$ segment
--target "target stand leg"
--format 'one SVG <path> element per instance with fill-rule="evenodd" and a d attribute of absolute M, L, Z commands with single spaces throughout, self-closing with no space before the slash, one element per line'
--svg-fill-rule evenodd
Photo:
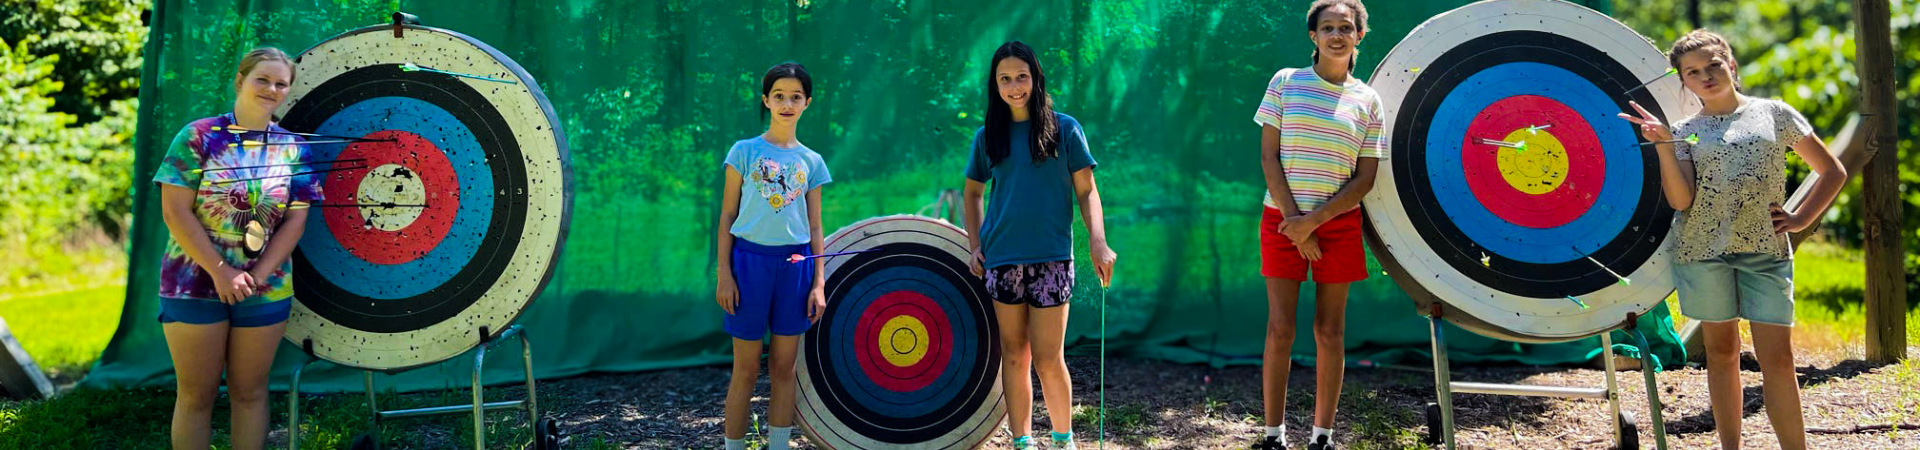
<path fill-rule="evenodd" d="M 300 397 L 301 375 L 308 367 L 321 359 L 314 356 L 311 351 L 311 340 L 306 340 L 303 345 L 303 349 L 306 350 L 302 363 L 295 368 L 291 376 L 291 381 L 289 393 L 289 403 L 288 445 L 290 450 L 298 450 L 300 446 L 301 420 Z"/>
<path fill-rule="evenodd" d="M 1429 316 L 1438 405 L 1427 410 L 1430 429 L 1436 424 L 1432 417 L 1437 411 L 1439 430 L 1429 429 L 1429 443 L 1443 443 L 1447 450 L 1454 450 L 1456 445 L 1454 440 L 1451 381 L 1449 365 L 1441 319 L 1441 304 L 1436 302 L 1431 305 L 1432 310 Z"/>
<path fill-rule="evenodd" d="M 1588 388 L 1495 383 L 1459 382 L 1451 381 L 1445 349 L 1445 343 L 1442 325 L 1442 305 L 1438 302 L 1434 302 L 1429 316 L 1434 348 L 1435 373 L 1439 404 L 1428 408 L 1428 421 L 1430 428 L 1436 425 L 1442 429 L 1435 431 L 1430 429 L 1429 443 L 1443 443 L 1448 450 L 1453 450 L 1457 446 L 1453 432 L 1454 424 L 1450 399 L 1455 392 L 1471 394 L 1568 398 L 1588 398 L 1606 401 L 1612 393 L 1611 387 Z M 1656 408 L 1655 419 L 1657 425 L 1658 413 Z M 1619 423 L 1617 414 L 1614 423 Z"/>
<path fill-rule="evenodd" d="M 1605 383 L 1607 392 L 1606 399 L 1616 438 L 1615 448 L 1625 448 L 1625 443 L 1623 438 L 1625 434 L 1625 427 L 1629 425 L 1621 414 L 1616 374 L 1615 354 L 1612 348 L 1611 331 L 1600 333 Z"/>
<path fill-rule="evenodd" d="M 473 402 L 469 404 L 394 410 L 381 410 L 378 406 L 372 371 L 363 371 L 367 398 L 367 406 L 371 412 L 368 435 L 378 442 L 379 425 L 382 420 L 464 414 L 473 414 L 474 436 L 474 449 L 485 449 L 486 434 L 485 411 L 507 409 L 525 409 L 528 413 L 530 428 L 539 422 L 530 342 L 520 325 L 512 325 L 498 337 L 476 346 L 475 350 L 471 389 Z M 522 354 L 526 377 L 527 393 L 525 399 L 494 402 L 484 402 L 483 369 L 487 351 L 508 337 L 516 337 L 522 345 Z M 292 405 L 294 409 L 292 428 L 298 429 L 297 402 Z M 294 392 L 297 398 L 299 373 L 296 369 Z M 534 432 L 535 443 L 540 442 L 543 437 Z M 297 433 L 292 440 L 297 446 Z M 481 336 L 489 335 L 483 328 Z M 536 444 L 535 448 L 547 448 Z"/>
<path fill-rule="evenodd" d="M 1668 449 L 1662 413 L 1663 406 L 1660 397 L 1656 380 L 1653 357 L 1645 337 L 1636 326 L 1637 317 L 1629 315 L 1626 330 L 1641 350 L 1641 358 L 1642 370 L 1645 381 L 1651 420 L 1657 449 L 1664 450 Z"/>

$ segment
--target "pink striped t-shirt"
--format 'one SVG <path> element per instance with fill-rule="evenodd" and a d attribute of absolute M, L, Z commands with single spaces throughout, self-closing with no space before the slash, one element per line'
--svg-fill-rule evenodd
<path fill-rule="evenodd" d="M 1333 84 L 1321 78 L 1311 69 L 1286 68 L 1278 71 L 1270 81 L 1254 118 L 1256 123 L 1278 129 L 1281 135 L 1279 153 L 1288 188 L 1301 212 L 1310 212 L 1326 203 L 1349 180 L 1359 158 L 1387 159 L 1382 127 L 1382 103 L 1374 90 L 1355 77 L 1351 77 L 1342 85 Z M 1269 192 L 1263 202 L 1267 207 L 1280 208 Z"/>

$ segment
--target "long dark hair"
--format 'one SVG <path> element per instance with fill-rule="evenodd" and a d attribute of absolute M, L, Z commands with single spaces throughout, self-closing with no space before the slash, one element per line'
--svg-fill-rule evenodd
<path fill-rule="evenodd" d="M 800 63 L 789 61 L 770 67 L 763 77 L 761 93 L 763 98 L 769 94 L 776 81 L 787 78 L 794 78 L 802 85 L 802 95 L 808 98 L 813 97 L 811 77 L 807 70 Z M 768 110 L 763 100 L 759 108 L 763 119 L 767 116 Z"/>
<path fill-rule="evenodd" d="M 1009 57 L 1021 59 L 1031 67 L 1032 86 L 1026 107 L 1031 128 L 1029 135 L 1032 160 L 1036 164 L 1057 157 L 1060 139 L 1058 122 L 1054 115 L 1050 96 L 1046 88 L 1046 79 L 1034 51 L 1024 43 L 1016 40 L 1004 44 L 997 49 L 988 65 L 987 90 L 987 110 L 984 129 L 985 146 L 992 166 L 1009 157 L 1011 144 L 1009 135 L 1013 120 L 1010 106 L 1001 97 L 995 75 L 995 71 L 999 62 Z"/>
<path fill-rule="evenodd" d="M 1307 29 L 1311 32 L 1317 31 L 1318 17 L 1322 11 L 1336 5 L 1343 5 L 1348 7 L 1352 13 L 1357 33 L 1366 32 L 1368 13 L 1360 0 L 1318 0 L 1311 4 L 1307 18 Z M 1357 48 L 1354 56 L 1349 62 L 1348 72 L 1352 73 L 1357 63 L 1358 57 Z M 1317 43 L 1312 54 L 1312 61 L 1317 65 L 1318 59 Z"/>

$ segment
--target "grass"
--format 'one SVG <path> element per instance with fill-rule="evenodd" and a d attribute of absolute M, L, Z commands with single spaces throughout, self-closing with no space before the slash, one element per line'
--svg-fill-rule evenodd
<path fill-rule="evenodd" d="M 1863 312 L 1864 282 L 1864 253 L 1857 249 L 1848 249 L 1830 244 L 1818 243 L 1800 247 L 1796 267 L 1796 343 L 1805 342 L 1812 346 L 1828 345 L 1856 349 L 1848 357 L 1857 358 L 1862 357 L 1860 346 L 1864 342 L 1865 316 Z M 1907 343 L 1920 343 L 1920 310 L 1910 307 L 1906 319 Z M 1910 305 L 1920 299 L 1909 299 Z"/>
<path fill-rule="evenodd" d="M 18 402 L 0 400 L 0 448 L 23 449 L 166 448 L 174 398 L 172 390 L 156 388 L 104 390 L 75 390 L 50 401 Z M 369 430 L 369 415 L 362 395 L 356 394 L 303 396 L 302 448 L 328 449 L 347 448 L 357 436 Z M 455 415 L 430 418 L 389 420 L 380 424 L 381 448 L 468 448 L 472 439 L 471 416 Z M 489 448 L 520 449 L 532 437 L 523 410 L 489 412 L 487 433 Z M 380 395 L 381 408 L 397 409 L 461 404 L 471 401 L 464 390 Z M 227 429 L 229 407 L 224 396 L 215 407 L 212 421 L 214 449 L 229 449 Z M 287 396 L 278 392 L 271 397 L 272 424 L 283 427 L 287 424 Z M 487 390 L 487 401 L 509 400 L 521 395 L 513 389 L 496 388 Z M 558 397 L 542 397 L 542 409 L 574 407 Z M 597 444 L 585 442 L 587 448 L 618 448 L 603 441 Z"/>
<path fill-rule="evenodd" d="M 1117 430 L 1134 430 L 1143 429 L 1148 423 L 1149 413 L 1143 405 L 1116 405 L 1108 404 L 1105 421 L 1109 439 L 1121 433 Z M 1074 406 L 1073 427 L 1078 439 L 1092 440 L 1099 437 L 1100 424 L 1099 407 L 1095 405 L 1078 404 Z"/>
<path fill-rule="evenodd" d="M 76 382 L 94 362 L 111 339 L 123 307 L 124 286 L 115 283 L 100 287 L 27 297 L 0 300 L 0 319 L 4 319 L 15 338 L 47 375 L 59 382 Z"/>
<path fill-rule="evenodd" d="M 1354 427 L 1353 433 L 1367 438 L 1353 440 L 1351 450 L 1396 449 L 1425 449 L 1429 447 L 1420 439 L 1424 435 L 1420 430 L 1400 425 L 1410 423 L 1422 423 L 1421 412 L 1387 406 L 1390 402 L 1381 399 L 1377 391 L 1347 392 L 1340 401 L 1342 413 L 1351 418 Z"/>
<path fill-rule="evenodd" d="M 84 236 L 68 242 L 50 245 L 27 245 L 0 239 L 0 255 L 28 255 L 29 264 L 0 266 L 0 304 L 15 298 L 37 297 L 66 292 L 101 287 L 109 284 L 122 283 L 126 276 L 127 253 L 120 246 L 95 233 L 79 233 Z"/>

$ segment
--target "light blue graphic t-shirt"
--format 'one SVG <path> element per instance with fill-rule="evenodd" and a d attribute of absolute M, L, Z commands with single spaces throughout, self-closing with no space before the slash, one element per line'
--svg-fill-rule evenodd
<path fill-rule="evenodd" d="M 791 245 L 811 242 L 805 193 L 832 181 L 828 169 L 820 155 L 803 145 L 786 148 L 775 146 L 759 136 L 734 143 L 724 162 L 741 174 L 738 215 L 729 232 L 735 236 L 762 245 Z"/>

